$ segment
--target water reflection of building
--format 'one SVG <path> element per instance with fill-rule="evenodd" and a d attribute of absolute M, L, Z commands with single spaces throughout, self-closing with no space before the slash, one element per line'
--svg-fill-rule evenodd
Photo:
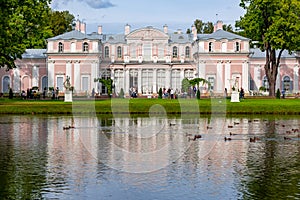
<path fill-rule="evenodd" d="M 180 93 L 183 78 L 191 79 L 198 77 L 207 79 L 211 83 L 210 87 L 203 87 L 204 92 L 211 90 L 215 93 L 223 93 L 225 88 L 231 91 L 233 81 L 238 80 L 238 86 L 243 87 L 246 93 L 250 90 L 258 91 L 261 86 L 268 87 L 263 67 L 265 63 L 265 54 L 257 48 L 251 49 L 249 45 L 249 39 L 223 30 L 221 21 L 217 21 L 213 34 L 198 34 L 194 25 L 191 34 L 187 34 L 180 30 L 170 32 L 166 24 L 162 29 L 147 27 L 131 30 L 129 25 L 125 25 L 124 34 L 104 34 L 100 25 L 97 32 L 87 34 L 85 24 L 77 20 L 76 30 L 48 39 L 47 49 L 28 49 L 21 60 L 16 60 L 17 68 L 8 72 L 4 69 L 0 69 L 0 92 L 8 92 L 8 86 L 16 92 L 35 86 L 41 89 L 45 87 L 58 87 L 63 92 L 63 83 L 68 75 L 77 94 L 84 94 L 92 91 L 92 87 L 100 94 L 107 94 L 107 88 L 103 85 L 94 82 L 94 78 L 112 78 L 114 82 L 114 92 L 119 93 L 123 89 L 128 96 L 130 89 L 135 89 L 139 95 L 150 95 L 158 93 L 159 88 L 171 88 Z M 290 54 L 284 50 L 275 88 L 284 89 L 288 92 L 295 93 L 299 91 L 299 54 Z"/>

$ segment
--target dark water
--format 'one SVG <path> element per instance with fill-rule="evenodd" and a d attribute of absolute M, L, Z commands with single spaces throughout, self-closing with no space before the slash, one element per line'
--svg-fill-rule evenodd
<path fill-rule="evenodd" d="M 287 119 L 273 118 L 269 119 L 259 118 L 232 118 L 220 119 L 188 117 L 184 119 L 151 117 L 152 118 L 115 118 L 93 117 L 13 116 L 0 116 L 0 199 L 300 199 L 300 144 L 297 130 L 300 126 L 300 118 Z M 188 140 L 196 134 L 201 134 L 202 138 L 195 140 Z M 249 142 L 255 136 L 260 139 L 255 142 Z M 70 125 L 76 127 L 64 130 L 64 127 Z M 230 137 L 231 141 L 225 141 L 223 137 Z"/>

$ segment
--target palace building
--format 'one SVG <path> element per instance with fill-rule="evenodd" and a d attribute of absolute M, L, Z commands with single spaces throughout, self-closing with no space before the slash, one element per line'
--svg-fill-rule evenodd
<path fill-rule="evenodd" d="M 77 20 L 75 30 L 47 39 L 47 49 L 27 49 L 20 60 L 15 61 L 17 68 L 7 71 L 0 69 L 0 92 L 6 93 L 10 87 L 17 93 L 35 86 L 41 89 L 50 87 L 57 88 L 63 93 L 64 89 L 63 84 L 67 76 L 74 87 L 74 95 L 81 95 L 90 94 L 93 89 L 99 95 L 107 95 L 107 88 L 94 80 L 98 78 L 112 78 L 114 86 L 113 91 L 117 96 L 123 88 L 127 97 L 133 89 L 140 96 L 156 95 L 160 88 L 171 88 L 180 94 L 183 79 L 203 78 L 209 81 L 211 85 L 204 85 L 200 88 L 202 94 L 224 94 L 225 87 L 230 94 L 233 85 L 243 88 L 246 94 L 255 94 L 261 87 L 268 88 L 268 82 L 264 73 L 265 53 L 256 48 L 250 48 L 250 39 L 222 30 L 223 25 L 221 21 L 216 22 L 214 32 L 210 34 L 198 34 L 196 29 L 193 25 L 190 34 L 185 33 L 180 30 L 173 32 L 169 31 L 167 24 L 160 29 L 149 26 L 131 31 L 130 25 L 125 25 L 123 34 L 103 34 L 102 26 L 98 26 L 98 32 L 86 33 L 86 24 Z M 290 54 L 284 51 L 282 57 L 276 84 L 276 87 L 289 93 L 299 93 L 299 57 L 296 53 Z"/>

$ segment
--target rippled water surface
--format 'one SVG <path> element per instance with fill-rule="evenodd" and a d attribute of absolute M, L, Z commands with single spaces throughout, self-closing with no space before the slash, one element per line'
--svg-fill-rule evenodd
<path fill-rule="evenodd" d="M 58 116 L 0 116 L 0 199 L 179 199 L 300 199 L 300 144 L 299 140 L 300 118 L 284 119 L 274 117 L 270 118 L 219 118 L 215 119 L 194 117 L 179 118 L 151 117 L 119 118 Z M 201 138 L 193 140 L 194 136 L 199 134 Z M 250 142 L 250 138 L 257 138 L 254 142 Z M 225 141 L 224 137 L 232 139 Z"/>

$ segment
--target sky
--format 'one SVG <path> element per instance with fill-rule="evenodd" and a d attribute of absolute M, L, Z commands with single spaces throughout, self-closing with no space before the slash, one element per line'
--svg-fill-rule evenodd
<path fill-rule="evenodd" d="M 129 24 L 132 30 L 148 26 L 152 26 L 156 28 L 162 29 L 163 25 L 168 25 L 169 30 L 176 30 L 180 29 L 185 32 L 189 28 L 190 28 L 196 19 L 199 19 L 205 22 L 209 21 L 214 23 L 218 20 L 222 20 L 226 24 L 230 24 L 234 26 L 236 20 L 237 20 L 246 12 L 239 6 L 240 0 L 52 0 L 51 8 L 60 11 L 67 10 L 77 18 L 83 21 L 87 24 L 87 32 L 89 33 L 97 31 L 98 24 L 103 26 L 103 33 L 123 33 L 125 24 Z"/>

